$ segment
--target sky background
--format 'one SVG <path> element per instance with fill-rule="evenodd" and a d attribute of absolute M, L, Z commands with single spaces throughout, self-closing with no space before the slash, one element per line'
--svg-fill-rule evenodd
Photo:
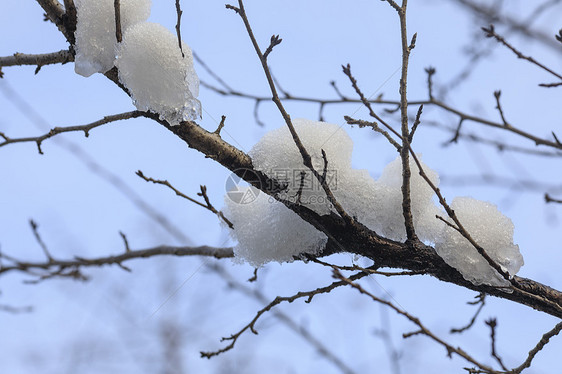
<path fill-rule="evenodd" d="M 10 273 L 0 277 L 0 305 L 33 306 L 32 313 L 14 314 L 0 312 L 0 371 L 8 373 L 115 373 L 224 372 L 256 373 L 273 368 L 278 373 L 340 373 L 299 335 L 270 313 L 257 324 L 260 335 L 244 334 L 232 351 L 211 360 L 199 359 L 199 351 L 221 349 L 220 338 L 237 332 L 264 304 L 228 286 L 227 278 L 208 267 L 216 260 L 165 257 L 130 261 L 131 274 L 117 267 L 85 270 L 91 281 L 49 280 L 33 285 L 23 283 L 32 277 Z M 30 260 L 45 259 L 28 224 L 32 217 L 53 256 L 60 259 L 112 255 L 124 250 L 119 230 L 126 234 L 133 250 L 164 244 L 228 246 L 233 244 L 215 215 L 177 197 L 164 187 L 148 184 L 134 174 L 139 169 L 152 178 L 166 179 L 193 198 L 204 184 L 214 205 L 222 206 L 229 171 L 193 150 L 157 123 L 142 118 L 114 123 L 93 130 L 87 139 L 81 133 L 60 135 L 43 143 L 41 156 L 33 143 L 0 147 L 0 250 L 14 257 Z M 272 33 L 284 39 L 270 57 L 271 68 L 283 88 L 294 96 L 338 98 L 329 82 L 333 80 L 346 96 L 355 97 L 340 65 L 349 63 L 366 96 L 398 99 L 400 53 L 398 18 L 389 5 L 379 1 L 248 1 L 244 3 L 256 37 L 265 49 Z M 435 121 L 454 129 L 459 119 L 427 106 L 414 142 L 415 149 L 442 178 L 442 189 L 449 202 L 456 196 L 470 196 L 492 202 L 515 223 L 515 239 L 526 261 L 519 274 L 561 290 L 560 206 L 544 204 L 544 191 L 562 197 L 560 158 L 499 152 L 491 147 L 463 141 L 444 147 L 453 134 L 431 125 Z M 308 304 L 298 301 L 278 308 L 307 329 L 355 372 L 392 372 L 386 344 L 375 332 L 384 328 L 390 335 L 393 347 L 401 352 L 401 373 L 461 372 L 466 363 L 458 358 L 448 359 L 445 350 L 424 337 L 400 338 L 415 327 L 350 289 L 339 289 Z M 465 305 L 476 293 L 423 276 L 404 278 L 369 277 L 361 284 L 379 296 L 390 299 L 421 320 L 437 334 L 489 364 L 489 332 L 483 320 L 498 317 L 498 348 L 508 367 L 518 366 L 544 333 L 554 326 L 556 319 L 511 302 L 490 297 L 474 329 L 458 337 L 447 332 L 468 322 L 475 308 Z M 3 67 L 4 77 L 0 82 L 0 130 L 11 137 L 36 136 L 55 126 L 85 125 L 106 115 L 135 110 L 129 97 L 99 73 L 86 79 L 74 73 L 73 64 L 45 66 L 34 76 L 34 67 Z M 456 108 L 497 121 L 493 91 L 500 89 L 506 117 L 518 126 L 542 137 L 560 129 L 560 90 L 539 88 L 537 84 L 553 80 L 546 74 L 497 46 L 486 60 L 475 65 L 471 77 L 446 95 L 445 101 Z M 436 89 L 449 83 L 469 62 L 465 51 L 496 46 L 482 35 L 479 23 L 450 0 L 410 1 L 408 31 L 419 35 L 410 61 L 409 100 L 427 99 L 425 67 L 434 65 Z M 183 1 L 182 38 L 215 72 L 237 91 L 268 96 L 268 86 L 241 20 L 220 1 Z M 203 107 L 202 127 L 213 131 L 224 114 L 227 118 L 222 138 L 246 152 L 267 132 L 284 124 L 274 105 L 264 102 L 259 108 L 260 127 L 253 116 L 254 101 L 222 96 L 202 87 L 199 98 Z M 43 21 L 42 10 L 34 1 L 2 0 L 0 54 L 54 52 L 68 47 L 54 25 Z M 331 284 L 330 270 L 313 264 L 270 264 L 260 270 L 257 284 L 246 283 L 254 269 L 224 259 L 218 262 L 236 281 L 259 290 L 270 299 Z M 372 131 L 344 126 L 343 114 L 367 119 L 367 112 L 359 104 L 339 104 L 325 107 L 325 121 L 342 125 L 354 140 L 353 166 L 378 177 L 385 165 L 396 157 L 394 148 Z M 562 340 L 556 337 L 537 357 L 528 373 L 549 373 L 558 366 Z M 509 40 L 557 71 L 562 70 L 561 54 L 514 36 Z M 175 29 L 175 3 L 170 0 L 154 0 L 150 20 Z M 469 122 L 464 130 L 511 144 L 533 147 L 531 142 Z M 560 27 L 560 4 L 533 20 L 533 27 L 553 36 Z M 318 119 L 318 105 L 288 101 L 285 106 L 293 118 Z M 525 20 L 537 2 L 509 1 L 508 13 Z M 517 182 L 489 187 L 481 183 L 482 175 L 495 175 Z M 146 213 L 146 206 L 164 217 L 177 230 L 171 233 Z M 218 85 L 198 63 L 194 67 L 203 81 Z M 354 257 L 340 254 L 329 260 L 349 265 Z M 521 180 L 539 183 L 531 190 L 521 191 Z M 172 330 L 177 349 L 166 349 Z"/>

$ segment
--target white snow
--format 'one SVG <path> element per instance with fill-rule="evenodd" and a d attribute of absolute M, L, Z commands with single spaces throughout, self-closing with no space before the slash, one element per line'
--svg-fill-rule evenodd
<path fill-rule="evenodd" d="M 269 132 L 253 147 L 249 154 L 256 169 L 281 182 L 290 184 L 288 190 L 281 195 L 282 198 L 296 202 L 296 196 L 301 184 L 301 171 L 306 173 L 302 190 L 301 203 L 320 214 L 328 214 L 330 210 L 330 204 L 320 184 L 309 169 L 304 165 L 302 157 L 286 125 L 280 128 Z M 298 135 L 305 148 L 312 158 L 312 164 L 317 171 L 322 173 L 324 169 L 324 161 L 322 153 L 324 149 L 328 161 L 327 174 L 327 180 L 330 187 L 335 191 L 339 182 L 338 173 L 351 168 L 351 157 L 353 142 L 344 130 L 339 126 L 322 122 L 303 119 L 294 119 L 293 124 Z"/>
<path fill-rule="evenodd" d="M 119 70 L 119 81 L 130 91 L 136 108 L 143 111 L 148 110 L 159 114 L 160 118 L 167 121 L 173 125 L 178 125 L 181 121 L 199 119 L 201 115 L 201 108 L 200 103 L 197 99 L 199 86 L 199 80 L 193 68 L 193 58 L 189 46 L 184 43 L 182 47 L 185 57 L 183 57 L 179 48 L 176 35 L 160 24 L 144 22 L 132 26 L 123 33 L 123 40 L 118 47 L 116 65 Z"/>
<path fill-rule="evenodd" d="M 77 28 L 75 32 L 76 43 L 75 48 L 76 53 L 75 60 L 75 73 L 87 77 L 97 72 L 104 73 L 112 68 L 115 60 L 116 36 L 114 0 L 75 0 L 75 5 L 77 9 Z M 146 20 L 150 14 L 151 0 L 120 0 L 121 27 L 123 32 L 132 25 Z"/>
<path fill-rule="evenodd" d="M 327 152 L 329 185 L 337 200 L 348 214 L 383 237 L 403 242 L 406 238 L 402 208 L 402 165 L 400 156 L 386 166 L 378 180 L 374 180 L 366 171 L 351 168 L 352 141 L 342 128 L 336 125 L 296 118 L 293 123 L 302 142 L 312 158 L 315 169 L 322 173 L 324 166 L 321 150 Z M 283 205 L 262 192 L 252 204 L 238 204 L 226 197 L 227 216 L 234 224 L 232 235 L 239 241 L 234 254 L 238 258 L 258 267 L 269 261 L 290 262 L 300 253 L 318 253 L 326 243 L 326 236 Z M 503 286 L 508 284 L 460 234 L 435 217 L 437 215 L 446 216 L 434 201 L 434 191 L 421 176 L 414 160 L 410 158 L 411 180 L 411 208 L 417 235 L 423 242 L 435 244 L 436 251 L 447 263 L 461 272 L 466 279 L 476 284 Z M 288 127 L 284 126 L 266 134 L 249 152 L 255 168 L 280 181 L 288 184 L 288 190 L 280 194 L 281 198 L 295 202 L 301 183 L 300 173 L 305 170 L 306 176 L 302 189 L 301 204 L 322 215 L 335 211 L 318 182 L 303 164 L 302 157 L 291 136 Z M 517 245 L 513 245 L 513 224 L 494 205 L 470 198 L 455 198 L 452 205 L 461 222 L 476 241 L 485 248 L 488 254 L 513 276 L 524 263 Z M 439 185 L 439 175 L 422 162 L 423 170 L 435 186 Z"/>
<path fill-rule="evenodd" d="M 453 200 L 451 206 L 461 223 L 470 235 L 486 252 L 490 257 L 512 276 L 516 274 L 524 263 L 523 258 L 519 251 L 519 247 L 513 243 L 514 226 L 511 220 L 500 212 L 495 205 L 468 197 L 458 197 Z M 477 285 L 484 284 L 495 286 L 508 286 L 509 282 L 496 272 L 468 241 L 457 230 L 445 225 L 437 237 L 435 248 L 439 255 L 451 266 L 458 270 L 465 279 Z"/>
<path fill-rule="evenodd" d="M 234 249 L 235 258 L 244 260 L 256 268 L 270 261 L 291 262 L 299 255 L 303 253 L 316 254 L 324 247 L 327 241 L 326 235 L 317 230 L 284 205 L 261 191 L 255 200 L 245 204 L 236 203 L 227 196 L 225 200 L 226 205 L 225 214 L 232 222 L 235 228 L 231 233 L 238 241 L 238 245 Z"/>
<path fill-rule="evenodd" d="M 388 238 L 399 241 L 406 241 L 406 234 L 402 209 L 402 165 L 401 158 L 399 156 L 385 167 L 378 181 L 381 184 L 387 187 L 389 191 L 384 198 L 381 215 L 383 215 L 380 220 L 382 225 L 379 233 Z M 419 169 L 411 156 L 410 156 L 410 169 L 411 173 L 410 182 L 411 210 L 417 235 L 423 241 L 428 241 L 433 242 L 436 228 L 440 228 L 442 224 L 435 216 L 439 211 L 432 200 L 434 193 L 432 189 L 419 173 Z M 420 160 L 422 168 L 434 185 L 439 186 L 439 175 Z M 420 155 L 416 155 L 420 159 Z"/>

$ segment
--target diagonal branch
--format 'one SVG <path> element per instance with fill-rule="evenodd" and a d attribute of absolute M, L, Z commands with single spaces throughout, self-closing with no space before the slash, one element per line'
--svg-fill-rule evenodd
<path fill-rule="evenodd" d="M 267 63 L 267 58 L 273 47 L 282 42 L 279 36 L 272 36 L 269 47 L 266 49 L 267 54 L 263 54 L 256 40 L 247 16 L 245 10 L 244 5 L 242 0 L 238 0 L 239 8 L 227 5 L 227 8 L 234 10 L 242 19 L 255 50 L 260 60 L 263 70 L 265 74 L 272 94 L 272 98 L 288 127 L 294 141 L 302 157 L 304 165 L 309 168 L 315 177 L 321 184 L 330 202 L 347 224 L 352 224 L 354 221 L 337 201 L 326 181 L 322 179 L 321 175 L 314 169 L 311 156 L 307 151 L 301 141 L 294 127 L 291 119 L 289 115 L 286 111 L 278 95 L 275 83 L 272 76 L 271 72 Z"/>
<path fill-rule="evenodd" d="M 416 335 L 425 335 L 446 348 L 446 349 L 450 358 L 454 353 L 463 358 L 467 361 L 475 365 L 484 370 L 493 371 L 493 369 L 484 364 L 481 363 L 460 348 L 454 347 L 438 337 L 422 324 L 420 320 L 388 301 L 378 297 L 366 290 L 349 277 L 349 278 L 343 276 L 337 269 L 333 271 L 334 278 L 338 279 L 342 282 L 344 282 L 354 288 L 362 294 L 366 295 L 374 301 L 389 307 L 399 314 L 405 317 L 420 328 L 415 332 L 402 335 L 406 338 Z"/>
<path fill-rule="evenodd" d="M 491 25 L 487 28 L 482 26 L 482 30 L 486 33 L 486 37 L 493 38 L 506 47 L 512 51 L 518 58 L 526 60 L 531 63 L 537 66 L 558 78 L 562 80 L 562 75 L 560 75 L 536 60 L 531 56 L 525 55 L 509 43 L 500 35 L 496 33 L 493 25 Z"/>
<path fill-rule="evenodd" d="M 230 344 L 219 350 L 212 352 L 201 352 L 201 356 L 209 359 L 220 354 L 230 350 L 234 347 L 239 337 L 248 330 L 255 334 L 259 334 L 255 328 L 256 323 L 262 315 L 283 302 L 287 302 L 291 303 L 297 299 L 306 298 L 305 302 L 310 303 L 314 296 L 325 293 L 330 293 L 333 289 L 347 284 L 343 281 L 336 281 L 327 286 L 318 288 L 311 291 L 300 292 L 288 297 L 284 297 L 278 296 L 266 306 L 257 312 L 256 316 L 245 326 L 236 333 L 228 337 L 223 337 L 220 341 L 230 341 Z M 361 272 L 348 277 L 352 280 L 356 280 L 368 275 L 369 273 Z"/>
<path fill-rule="evenodd" d="M 201 192 L 197 194 L 205 199 L 205 204 L 202 203 L 186 195 L 177 189 L 166 180 L 158 180 L 145 176 L 142 171 L 138 170 L 136 174 L 145 181 L 166 186 L 175 192 L 175 194 L 206 209 L 217 215 L 223 222 L 227 224 L 230 229 L 234 227 L 231 221 L 226 218 L 222 212 L 217 210 L 211 203 L 208 197 L 206 192 L 207 190 L 206 186 L 200 186 Z"/>

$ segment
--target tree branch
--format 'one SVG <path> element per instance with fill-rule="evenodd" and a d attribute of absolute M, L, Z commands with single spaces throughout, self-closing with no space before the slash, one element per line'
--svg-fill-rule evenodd
<path fill-rule="evenodd" d="M 89 258 L 76 257 L 71 260 L 59 260 L 53 259 L 43 262 L 32 262 L 22 261 L 0 252 L 0 257 L 12 263 L 9 265 L 4 264 L 0 269 L 0 275 L 8 272 L 15 271 L 31 272 L 37 270 L 44 270 L 47 274 L 58 272 L 65 270 L 76 270 L 83 267 L 98 267 L 108 265 L 117 265 L 122 267 L 123 262 L 135 259 L 146 258 L 163 255 L 178 256 L 197 256 L 214 257 L 218 259 L 227 258 L 231 258 L 234 256 L 232 247 L 220 248 L 207 246 L 191 247 L 182 246 L 180 247 L 162 245 L 157 247 L 138 250 L 127 250 L 120 254 L 96 258 Z"/>
<path fill-rule="evenodd" d="M 42 54 L 32 54 L 14 53 L 12 56 L 0 57 L 0 67 L 31 65 L 36 65 L 37 67 L 35 73 L 37 74 L 42 66 L 59 63 L 64 64 L 74 61 L 74 56 L 72 50 L 62 50 L 57 52 Z"/>
<path fill-rule="evenodd" d="M 236 333 L 228 337 L 223 337 L 220 341 L 230 341 L 230 344 L 219 350 L 211 352 L 201 352 L 201 356 L 209 359 L 220 354 L 230 350 L 234 347 L 239 337 L 245 332 L 249 330 L 253 333 L 257 335 L 258 333 L 254 326 L 262 315 L 270 310 L 277 305 L 283 302 L 287 302 L 291 303 L 297 299 L 306 298 L 305 302 L 310 303 L 314 296 L 321 294 L 330 292 L 336 288 L 347 284 L 343 281 L 336 281 L 327 286 L 318 288 L 312 291 L 300 292 L 288 297 L 284 297 L 278 296 L 266 306 L 257 312 L 256 316 L 245 326 Z M 351 280 L 356 280 L 368 275 L 368 273 L 360 272 L 350 277 Z"/>
<path fill-rule="evenodd" d="M 10 138 L 0 131 L 0 137 L 4 139 L 4 141 L 0 143 L 0 147 L 15 143 L 32 142 L 36 143 L 40 154 L 44 154 L 41 147 L 43 141 L 56 135 L 68 132 L 83 131 L 85 136 L 88 137 L 89 133 L 92 129 L 112 122 L 145 116 L 145 113 L 138 111 L 132 111 L 119 114 L 106 116 L 102 119 L 86 125 L 62 127 L 55 127 L 45 134 L 37 137 Z"/>

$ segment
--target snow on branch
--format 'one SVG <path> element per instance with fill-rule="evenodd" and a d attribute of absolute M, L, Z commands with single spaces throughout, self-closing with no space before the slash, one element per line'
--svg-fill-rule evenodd
<path fill-rule="evenodd" d="M 400 243 L 381 236 L 355 220 L 346 221 L 339 215 L 320 215 L 312 210 L 297 204 L 284 204 L 317 229 L 329 234 L 326 246 L 334 252 L 341 251 L 358 254 L 372 259 L 382 266 L 417 271 L 422 270 L 444 281 L 454 283 L 467 288 L 515 301 L 535 308 L 556 316 L 562 316 L 561 293 L 535 281 L 514 276 L 517 287 L 512 285 L 510 294 L 495 287 L 474 284 L 467 281 L 455 270 L 446 264 L 435 252 L 433 248 L 419 241 Z M 222 140 L 217 134 L 204 130 L 193 121 L 184 121 L 181 126 L 173 126 L 155 114 L 149 113 L 146 115 L 155 120 L 186 142 L 188 146 L 197 150 L 231 170 L 254 186 L 271 196 L 275 197 L 282 189 L 282 185 L 273 178 L 254 168 L 251 158 L 243 152 Z M 437 106 L 460 117 L 494 127 L 502 128 L 532 140 L 537 144 L 542 144 L 558 149 L 562 149 L 559 143 L 536 137 L 512 126 L 506 129 L 505 125 L 466 114 L 435 100 L 425 100 L 417 103 L 410 101 L 409 105 L 427 103 Z M 46 10 L 51 19 L 59 17 L 65 13 L 49 6 L 58 2 L 43 0 L 39 2 Z M 116 72 L 105 75 L 117 83 Z M 322 172 L 317 171 L 318 176 L 322 177 Z M 254 173 L 247 173 L 248 169 Z"/>

